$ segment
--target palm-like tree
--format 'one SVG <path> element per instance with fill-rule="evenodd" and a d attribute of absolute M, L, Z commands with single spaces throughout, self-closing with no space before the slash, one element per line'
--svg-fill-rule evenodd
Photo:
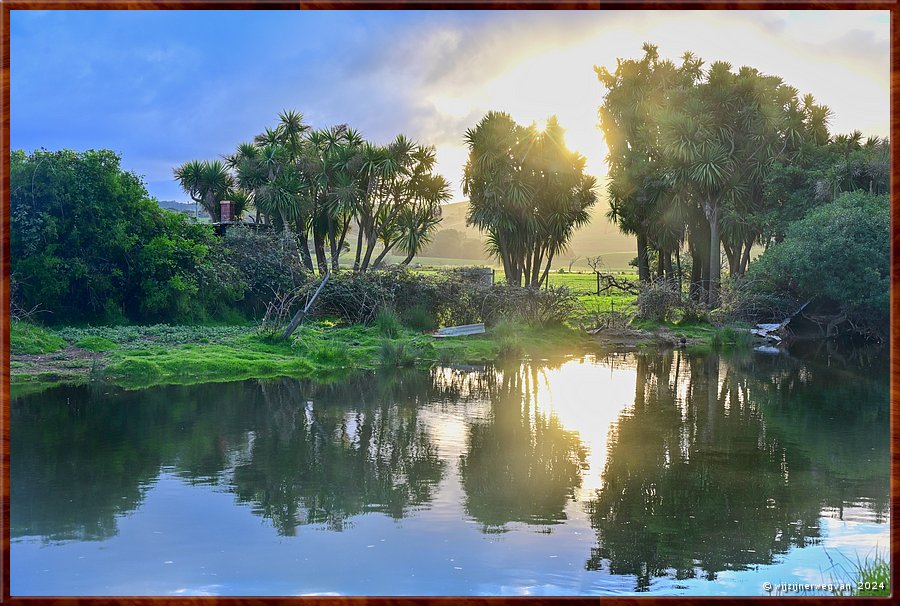
<path fill-rule="evenodd" d="M 585 158 L 565 148 L 563 132 L 555 117 L 549 118 L 546 129 L 539 131 L 535 126 L 523 127 L 517 124 L 505 113 L 490 112 L 465 136 L 470 152 L 464 171 L 464 192 L 471 198 L 466 222 L 487 232 L 489 251 L 502 261 L 508 283 L 538 288 L 546 279 L 554 257 L 564 250 L 573 232 L 589 220 L 589 208 L 596 202 L 595 179 L 583 174 Z"/>
<path fill-rule="evenodd" d="M 183 189 L 195 203 L 203 207 L 209 214 L 213 221 L 219 221 L 221 218 L 219 202 L 228 198 L 234 184 L 232 177 L 223 163 L 217 160 L 212 161 L 188 161 L 174 170 L 175 177 Z"/>

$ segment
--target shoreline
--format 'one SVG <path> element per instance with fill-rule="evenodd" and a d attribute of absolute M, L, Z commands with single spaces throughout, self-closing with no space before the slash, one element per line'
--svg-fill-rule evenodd
<path fill-rule="evenodd" d="M 326 321 L 303 325 L 291 342 L 279 342 L 257 334 L 254 327 L 185 327 L 164 325 L 117 327 L 60 328 L 43 332 L 61 340 L 61 345 L 39 353 L 13 353 L 10 357 L 10 387 L 12 396 L 44 389 L 58 384 L 96 382 L 137 389 L 164 384 L 190 384 L 288 376 L 296 378 L 336 378 L 357 371 L 389 367 L 427 367 L 437 364 L 485 364 L 512 357 L 586 353 L 597 348 L 598 342 L 582 331 L 566 327 L 538 328 L 506 324 L 481 335 L 440 339 L 404 328 L 389 336 L 382 334 L 376 326 L 335 326 Z"/>
<path fill-rule="evenodd" d="M 253 326 L 176 326 L 168 325 L 39 329 L 43 342 L 57 343 L 41 353 L 15 353 L 10 356 L 10 384 L 12 396 L 45 389 L 57 384 L 99 382 L 134 390 L 164 384 L 191 384 L 280 377 L 333 379 L 358 371 L 389 367 L 428 367 L 438 364 L 483 364 L 511 358 L 540 357 L 616 351 L 636 351 L 647 347 L 704 349 L 733 340 L 721 335 L 729 330 L 705 324 L 683 326 L 664 324 L 603 328 L 590 332 L 565 326 L 541 328 L 503 323 L 481 335 L 440 339 L 402 327 L 388 337 L 375 326 L 337 326 L 327 321 L 318 321 L 302 326 L 290 342 L 282 342 L 259 335 Z M 35 331 L 35 326 L 27 325 L 27 331 Z"/>

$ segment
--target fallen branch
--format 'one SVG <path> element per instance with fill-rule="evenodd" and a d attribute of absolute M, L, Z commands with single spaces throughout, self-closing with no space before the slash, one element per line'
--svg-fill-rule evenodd
<path fill-rule="evenodd" d="M 288 339 L 291 335 L 302 322 L 312 307 L 319 294 L 331 275 L 330 270 L 327 271 L 320 284 L 311 298 L 307 301 L 306 305 L 295 314 L 290 323 L 285 329 L 281 336 L 283 340 Z"/>

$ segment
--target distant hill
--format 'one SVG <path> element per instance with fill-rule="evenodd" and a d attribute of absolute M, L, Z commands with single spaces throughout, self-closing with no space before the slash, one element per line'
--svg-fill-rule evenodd
<path fill-rule="evenodd" d="M 157 200 L 158 205 L 162 208 L 192 215 L 194 215 L 196 208 L 195 203 L 184 203 L 173 200 Z M 200 207 L 199 212 L 199 217 L 208 217 L 208 213 Z"/>
<path fill-rule="evenodd" d="M 619 228 L 605 217 L 608 208 L 605 198 L 601 198 L 592 210 L 592 219 L 588 225 L 575 232 L 570 242 L 568 250 L 554 261 L 553 268 L 568 267 L 570 260 L 577 258 L 572 268 L 587 268 L 586 257 L 601 255 L 609 269 L 625 269 L 637 253 L 635 237 L 620 233 Z M 423 253 L 422 257 L 466 258 L 485 262 L 490 261 L 484 251 L 485 235 L 476 228 L 465 226 L 465 218 L 468 207 L 468 200 L 442 205 L 442 219 L 432 243 Z"/>

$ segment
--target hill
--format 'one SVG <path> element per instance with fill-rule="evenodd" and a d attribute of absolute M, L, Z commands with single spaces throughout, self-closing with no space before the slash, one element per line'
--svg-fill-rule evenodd
<path fill-rule="evenodd" d="M 633 236 L 622 234 L 617 227 L 605 217 L 607 206 L 605 198 L 601 198 L 592 210 L 592 219 L 588 225 L 575 232 L 570 243 L 568 250 L 554 261 L 554 268 L 568 268 L 570 262 L 574 259 L 573 268 L 587 268 L 586 257 L 601 255 L 609 269 L 627 269 L 629 263 L 636 255 L 636 242 Z M 431 245 L 421 255 L 428 258 L 467 259 L 480 262 L 491 262 L 484 252 L 485 238 L 483 233 L 473 227 L 466 226 L 465 218 L 468 207 L 468 200 L 442 205 L 442 219 Z"/>

